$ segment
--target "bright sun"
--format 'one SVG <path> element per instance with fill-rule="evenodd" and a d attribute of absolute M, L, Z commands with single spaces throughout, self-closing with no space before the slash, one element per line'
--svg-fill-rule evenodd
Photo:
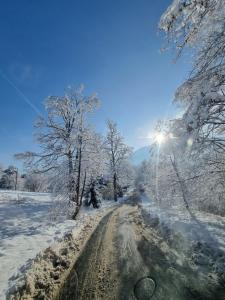
<path fill-rule="evenodd" d="M 165 139 L 165 136 L 161 133 L 157 133 L 155 136 L 155 140 L 159 145 L 163 143 Z"/>

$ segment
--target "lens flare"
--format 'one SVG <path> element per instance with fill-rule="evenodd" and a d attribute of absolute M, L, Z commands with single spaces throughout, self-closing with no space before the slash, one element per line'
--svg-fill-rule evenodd
<path fill-rule="evenodd" d="M 165 135 L 164 137 L 163 133 L 157 133 L 155 136 L 155 140 L 159 145 L 163 143 L 165 140 Z"/>

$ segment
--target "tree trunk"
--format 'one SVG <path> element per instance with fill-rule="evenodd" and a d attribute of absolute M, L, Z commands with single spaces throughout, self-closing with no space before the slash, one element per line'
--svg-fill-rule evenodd
<path fill-rule="evenodd" d="M 76 205 L 75 211 L 74 212 L 72 216 L 72 219 L 75 220 L 80 210 L 80 206 Z"/>
<path fill-rule="evenodd" d="M 84 193 L 86 182 L 86 170 L 85 173 L 83 184 L 81 195 L 80 200 L 80 206 L 82 206 L 82 201 Z"/>
<path fill-rule="evenodd" d="M 176 164 L 175 159 L 173 160 L 170 155 L 170 157 L 171 163 L 178 179 L 180 186 L 181 190 L 184 203 L 187 209 L 189 209 L 189 205 L 187 199 L 186 192 L 187 190 L 185 184 L 180 175 Z"/>
<path fill-rule="evenodd" d="M 79 207 L 80 205 L 80 188 L 81 172 L 81 163 L 82 153 L 81 146 L 82 142 L 80 142 L 80 146 L 78 152 L 78 173 L 77 177 L 76 190 L 76 202 Z"/>
<path fill-rule="evenodd" d="M 118 174 L 114 173 L 113 178 L 113 185 L 114 197 L 114 201 L 117 201 L 118 200 L 117 193 L 117 175 Z"/>
<path fill-rule="evenodd" d="M 18 176 L 18 169 L 16 169 L 15 172 L 15 190 L 17 190 Z"/>
<path fill-rule="evenodd" d="M 72 154 L 70 150 L 67 156 L 68 158 L 68 164 L 69 180 L 69 201 L 71 202 L 75 202 L 75 196 L 74 192 L 75 194 L 74 186 L 73 171 L 73 167 Z"/>

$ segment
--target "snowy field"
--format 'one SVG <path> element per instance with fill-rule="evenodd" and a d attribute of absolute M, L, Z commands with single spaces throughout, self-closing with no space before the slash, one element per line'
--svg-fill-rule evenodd
<path fill-rule="evenodd" d="M 0 197 L 0 264 L 1 268 L 0 283 L 0 299 L 5 299 L 5 293 L 8 288 L 8 280 L 14 276 L 18 272 L 20 268 L 26 268 L 30 263 L 31 259 L 35 257 L 37 253 L 46 248 L 76 226 L 75 222 L 71 220 L 67 220 L 62 217 L 56 221 L 54 210 L 56 202 L 52 199 L 51 194 L 43 193 L 35 193 L 12 191 L 6 191 L 0 190 Z"/>

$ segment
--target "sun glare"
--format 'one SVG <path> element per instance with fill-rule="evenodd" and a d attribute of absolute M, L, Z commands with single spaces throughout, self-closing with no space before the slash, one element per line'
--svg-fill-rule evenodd
<path fill-rule="evenodd" d="M 165 140 L 165 136 L 161 133 L 157 133 L 155 136 L 155 140 L 159 145 L 163 143 Z"/>

